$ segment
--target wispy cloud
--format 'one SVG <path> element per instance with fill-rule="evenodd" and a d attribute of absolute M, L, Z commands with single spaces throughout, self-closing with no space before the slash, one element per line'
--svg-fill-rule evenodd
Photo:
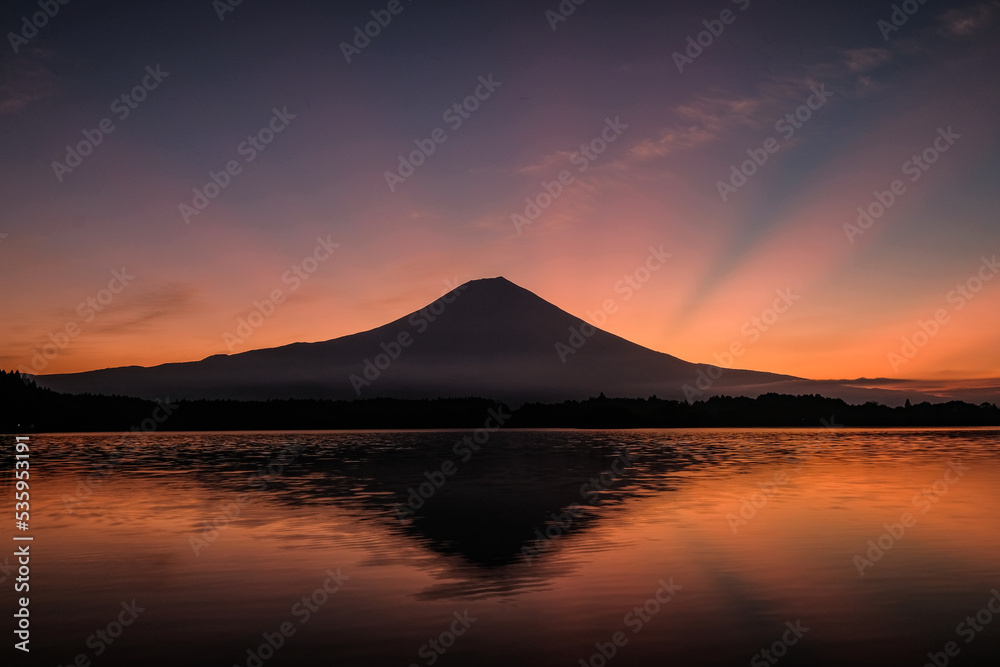
<path fill-rule="evenodd" d="M 542 173 L 548 174 L 567 164 L 572 156 L 572 151 L 561 150 L 543 156 L 539 158 L 531 164 L 518 168 L 515 173 L 529 174 Z"/>
<path fill-rule="evenodd" d="M 109 308 L 106 316 L 99 316 L 92 327 L 88 327 L 88 333 L 99 335 L 118 335 L 145 330 L 157 321 L 165 318 L 176 319 L 182 314 L 199 310 L 198 299 L 199 290 L 194 285 L 175 283 L 169 283 L 132 295 L 123 295 L 121 304 L 116 308 Z"/>
<path fill-rule="evenodd" d="M 0 69 L 0 115 L 7 115 L 19 112 L 33 103 L 51 96 L 57 91 L 57 76 L 50 67 L 51 54 L 39 47 L 25 52 L 18 57 L 6 60 Z"/>
<path fill-rule="evenodd" d="M 658 135 L 641 140 L 631 147 L 629 153 L 630 157 L 641 160 L 663 157 L 677 152 L 694 148 L 720 139 L 737 127 L 757 125 L 755 115 L 761 106 L 763 99 L 737 96 L 718 91 L 696 95 L 692 100 L 678 106 L 674 111 L 677 122 L 662 129 Z"/>
<path fill-rule="evenodd" d="M 843 52 L 844 64 L 850 72 L 867 72 L 891 60 L 893 56 L 892 52 L 886 48 L 877 48 L 871 47 L 865 48 L 851 49 Z"/>
<path fill-rule="evenodd" d="M 809 87 L 820 82 L 812 77 L 796 79 L 775 79 L 758 87 L 755 95 L 735 96 L 720 90 L 713 89 L 697 95 L 674 109 L 675 122 L 661 129 L 658 135 L 640 140 L 629 150 L 629 157 L 637 161 L 659 158 L 722 140 L 736 131 L 748 128 L 758 128 L 773 123 L 778 113 L 793 103 L 799 104 L 804 91 L 808 91 Z"/>
<path fill-rule="evenodd" d="M 1000 13 L 1000 2 L 992 1 L 965 8 L 948 10 L 941 15 L 940 19 L 947 34 L 957 37 L 966 37 L 992 23 Z"/>

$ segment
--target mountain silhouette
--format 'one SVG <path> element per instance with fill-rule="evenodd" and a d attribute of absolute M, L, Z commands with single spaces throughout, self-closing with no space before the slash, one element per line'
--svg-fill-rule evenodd
<path fill-rule="evenodd" d="M 313 398 L 346 399 L 377 397 L 416 398 L 483 396 L 516 405 L 531 401 L 560 401 L 600 395 L 698 400 L 720 394 L 754 396 L 770 392 L 793 394 L 819 394 L 851 401 L 877 400 L 888 405 L 901 405 L 905 397 L 923 399 L 922 395 L 848 386 L 837 382 L 813 381 L 786 375 L 692 363 L 639 345 L 592 326 L 503 277 L 468 281 L 424 308 L 375 329 L 322 342 L 292 344 L 229 355 L 215 355 L 199 361 L 146 367 L 131 366 L 78 373 L 36 376 L 37 385 L 61 392 L 115 394 L 148 398 L 228 399 Z"/>

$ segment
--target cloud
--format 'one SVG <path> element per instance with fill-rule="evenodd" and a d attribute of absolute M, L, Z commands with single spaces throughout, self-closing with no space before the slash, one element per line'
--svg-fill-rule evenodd
<path fill-rule="evenodd" d="M 562 168 L 568 163 L 573 153 L 572 151 L 561 150 L 541 157 L 532 164 L 521 167 L 516 170 L 516 173 L 530 174 L 541 173 L 547 174 L 556 170 L 557 165 Z"/>
<path fill-rule="evenodd" d="M 49 65 L 52 56 L 43 49 L 35 48 L 5 62 L 0 69 L 0 116 L 16 113 L 36 102 L 53 96 L 57 89 L 57 77 Z"/>
<path fill-rule="evenodd" d="M 629 152 L 632 157 L 640 159 L 649 159 L 666 156 L 676 152 L 690 149 L 711 141 L 717 138 L 707 128 L 694 125 L 683 127 L 664 128 L 658 137 L 643 139 L 632 147 Z"/>
<path fill-rule="evenodd" d="M 696 95 L 692 100 L 676 107 L 674 113 L 677 123 L 662 129 L 657 136 L 644 139 L 632 146 L 629 152 L 630 157 L 642 160 L 663 157 L 679 151 L 688 150 L 720 139 L 737 127 L 758 125 L 754 116 L 763 103 L 763 99 L 740 96 L 734 96 L 718 90 Z"/>
<path fill-rule="evenodd" d="M 744 128 L 759 128 L 772 121 L 778 109 L 801 97 L 803 90 L 807 90 L 811 81 L 795 81 L 787 79 L 773 81 L 758 87 L 756 96 L 736 96 L 717 90 L 696 95 L 689 101 L 676 107 L 673 112 L 678 121 L 663 129 L 657 137 L 643 140 L 632 147 L 629 155 L 638 159 L 661 157 L 680 151 L 697 147 L 720 140 L 736 130 Z"/>
<path fill-rule="evenodd" d="M 113 303 L 105 313 L 99 314 L 92 325 L 85 325 L 86 333 L 101 335 L 118 335 L 144 331 L 153 323 L 165 317 L 175 321 L 181 313 L 199 311 L 200 307 L 197 300 L 199 289 L 189 284 L 169 283 L 134 295 L 123 294 L 120 303 Z"/>
<path fill-rule="evenodd" d="M 941 15 L 940 19 L 947 34 L 957 37 L 965 37 L 990 24 L 1000 11 L 1000 2 L 986 2 L 972 7 L 948 10 Z"/>
<path fill-rule="evenodd" d="M 720 139 L 737 127 L 754 127 L 758 125 L 756 115 L 764 100 L 752 97 L 736 96 L 714 88 L 706 93 L 696 95 L 690 100 L 672 109 L 676 122 L 660 131 L 658 135 L 641 140 L 629 149 L 628 157 L 640 160 L 662 157 L 683 150 L 691 149 Z M 572 151 L 561 150 L 541 157 L 530 164 L 517 169 L 516 173 L 534 174 L 539 173 L 552 173 L 568 164 L 572 155 Z"/>
<path fill-rule="evenodd" d="M 857 49 L 851 49 L 843 52 L 844 64 L 850 72 L 866 72 L 879 66 L 887 62 L 892 59 L 893 55 L 887 48 L 859 48 Z"/>
<path fill-rule="evenodd" d="M 730 133 L 744 127 L 761 127 L 772 122 L 789 108 L 800 104 L 803 93 L 814 85 L 825 84 L 840 94 L 860 96 L 880 92 L 884 87 L 875 74 L 876 70 L 901 58 L 914 57 L 927 51 L 926 34 L 896 39 L 885 47 L 862 47 L 840 50 L 817 62 L 802 65 L 800 76 L 773 79 L 757 86 L 752 94 L 736 95 L 715 89 L 696 95 L 690 100 L 673 108 L 675 121 L 661 129 L 658 134 L 641 140 L 631 148 L 629 156 L 637 161 L 658 158 L 700 147 L 721 139 Z M 940 18 L 950 36 L 966 36 L 991 23 L 1000 13 L 1000 0 L 992 0 L 971 7 L 946 11 Z"/>

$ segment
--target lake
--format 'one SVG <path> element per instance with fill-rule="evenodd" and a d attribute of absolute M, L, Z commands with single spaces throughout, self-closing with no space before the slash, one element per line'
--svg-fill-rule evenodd
<path fill-rule="evenodd" d="M 31 653 L 29 665 L 395 665 L 591 665 L 1000 665 L 1000 431 L 993 429 L 825 429 L 455 431 L 231 433 L 63 434 L 31 436 Z M 13 447 L 5 448 L 4 496 L 13 505 Z M 11 550 L 3 570 L 5 615 L 13 608 Z"/>

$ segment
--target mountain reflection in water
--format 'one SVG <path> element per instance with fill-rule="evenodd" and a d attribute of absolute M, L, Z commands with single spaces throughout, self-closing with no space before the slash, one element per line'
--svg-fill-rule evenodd
<path fill-rule="evenodd" d="M 922 664 L 952 640 L 961 646 L 958 665 L 996 658 L 1000 617 L 968 643 L 955 632 L 961 620 L 985 606 L 1000 581 L 1000 481 L 996 430 L 816 430 L 502 431 L 488 435 L 474 451 L 470 432 L 228 433 L 41 435 L 31 437 L 36 566 L 32 579 L 33 657 L 69 665 L 80 653 L 99 664 L 177 664 L 157 647 L 184 646 L 186 664 L 248 664 L 250 654 L 286 620 L 295 631 L 264 664 L 429 665 L 432 654 L 444 664 L 585 664 L 620 631 L 626 643 L 615 647 L 614 665 L 746 663 L 774 644 L 796 620 L 809 630 L 785 650 L 787 665 Z M 134 598 L 146 611 L 98 656 L 91 636 Z M 465 610 L 476 619 L 444 654 L 427 648 Z M 336 592 L 309 598 L 339 568 L 346 580 Z M 882 536 L 908 511 L 915 519 L 900 537 Z M 669 603 L 645 606 L 666 584 L 678 587 Z M 302 598 L 325 601 L 303 621 Z M 962 475 L 944 474 L 958 460 Z"/>

